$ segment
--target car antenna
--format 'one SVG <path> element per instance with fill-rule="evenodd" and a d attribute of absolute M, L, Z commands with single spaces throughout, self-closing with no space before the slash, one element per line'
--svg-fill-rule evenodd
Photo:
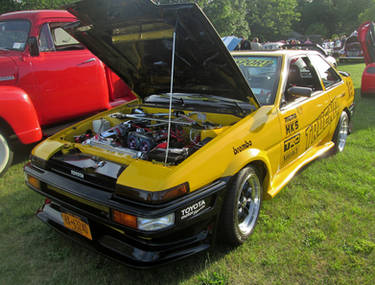
<path fill-rule="evenodd" d="M 165 165 L 167 165 L 168 156 L 169 150 L 170 139 L 171 125 L 172 103 L 173 95 L 174 73 L 175 57 L 176 36 L 176 27 L 173 33 L 172 55 L 171 74 L 170 84 L 169 105 L 168 124 L 168 125 L 167 146 L 165 158 Z M 177 24 L 176 22 L 176 26 L 177 28 Z"/>

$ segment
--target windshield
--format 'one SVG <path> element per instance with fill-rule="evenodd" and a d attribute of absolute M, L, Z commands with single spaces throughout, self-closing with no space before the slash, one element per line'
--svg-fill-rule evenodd
<path fill-rule="evenodd" d="M 237 115 L 242 117 L 250 113 L 256 109 L 252 104 L 238 100 L 217 96 L 205 94 L 189 93 L 173 93 L 173 108 L 177 108 L 206 111 L 208 112 L 225 113 L 229 113 Z M 170 93 L 163 93 L 159 94 L 154 94 L 149 96 L 145 98 L 144 103 L 160 104 L 169 104 L 170 97 Z"/>
<path fill-rule="evenodd" d="M 281 58 L 276 56 L 235 56 L 234 58 L 237 64 L 240 68 L 242 72 L 249 84 L 252 90 L 258 101 L 262 105 L 272 105 L 274 102 L 276 94 L 280 76 L 281 64 Z"/>
<path fill-rule="evenodd" d="M 26 41 L 27 41 L 30 28 L 30 23 L 25 20 L 11 20 L 9 21 L 0 21 L 0 50 L 14 50 L 23 51 L 26 45 Z"/>

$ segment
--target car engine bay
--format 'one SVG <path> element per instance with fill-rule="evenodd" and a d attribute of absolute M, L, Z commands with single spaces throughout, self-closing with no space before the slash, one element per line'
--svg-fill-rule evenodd
<path fill-rule="evenodd" d="M 147 113 L 141 108 L 133 108 L 130 114 L 119 112 L 110 114 L 107 118 L 102 118 L 92 121 L 92 127 L 84 133 L 74 136 L 74 142 L 79 144 L 92 146 L 112 152 L 130 156 L 135 159 L 139 159 L 157 162 L 165 162 L 172 165 L 176 165 L 180 163 L 211 140 L 216 133 L 225 127 L 208 121 L 205 113 L 197 112 L 192 112 L 185 114 L 185 111 L 174 111 L 171 115 L 170 130 L 169 127 L 169 113 Z M 112 122 L 121 122 L 116 124 Z M 170 135 L 168 141 L 168 132 Z"/>

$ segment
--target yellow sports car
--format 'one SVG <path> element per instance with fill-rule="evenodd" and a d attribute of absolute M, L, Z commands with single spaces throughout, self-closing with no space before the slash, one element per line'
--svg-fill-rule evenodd
<path fill-rule="evenodd" d="M 338 72 L 317 53 L 309 51 L 241 52 L 230 54 L 204 14 L 195 4 L 157 5 L 147 0 L 86 0 L 75 4 L 68 10 L 79 18 L 80 22 L 65 28 L 117 73 L 132 89 L 138 100 L 99 114 L 54 135 L 41 143 L 32 151 L 31 160 L 25 167 L 26 184 L 47 198 L 36 216 L 61 232 L 111 257 L 136 267 L 148 267 L 182 258 L 209 248 L 218 233 L 227 242 L 238 245 L 244 242 L 254 230 L 263 200 L 272 198 L 288 183 L 299 169 L 325 152 L 339 152 L 344 149 L 353 109 L 354 91 L 352 81 L 348 74 Z"/>

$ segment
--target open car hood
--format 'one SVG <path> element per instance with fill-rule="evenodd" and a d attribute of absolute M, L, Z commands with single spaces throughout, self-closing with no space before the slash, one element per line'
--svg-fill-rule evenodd
<path fill-rule="evenodd" d="M 68 11 L 76 16 L 81 22 L 66 28 L 72 34 L 114 71 L 143 99 L 152 94 L 170 92 L 173 34 L 176 30 L 176 45 L 174 79 L 174 92 L 202 94 L 209 94 L 249 102 L 258 107 L 259 106 L 246 80 L 210 22 L 199 7 L 195 4 L 157 5 L 149 0 L 86 0 L 68 6 Z"/>
<path fill-rule="evenodd" d="M 366 65 L 375 62 L 375 33 L 374 22 L 365 22 L 359 27 L 358 32 L 358 38 L 361 44 L 365 60 Z"/>

